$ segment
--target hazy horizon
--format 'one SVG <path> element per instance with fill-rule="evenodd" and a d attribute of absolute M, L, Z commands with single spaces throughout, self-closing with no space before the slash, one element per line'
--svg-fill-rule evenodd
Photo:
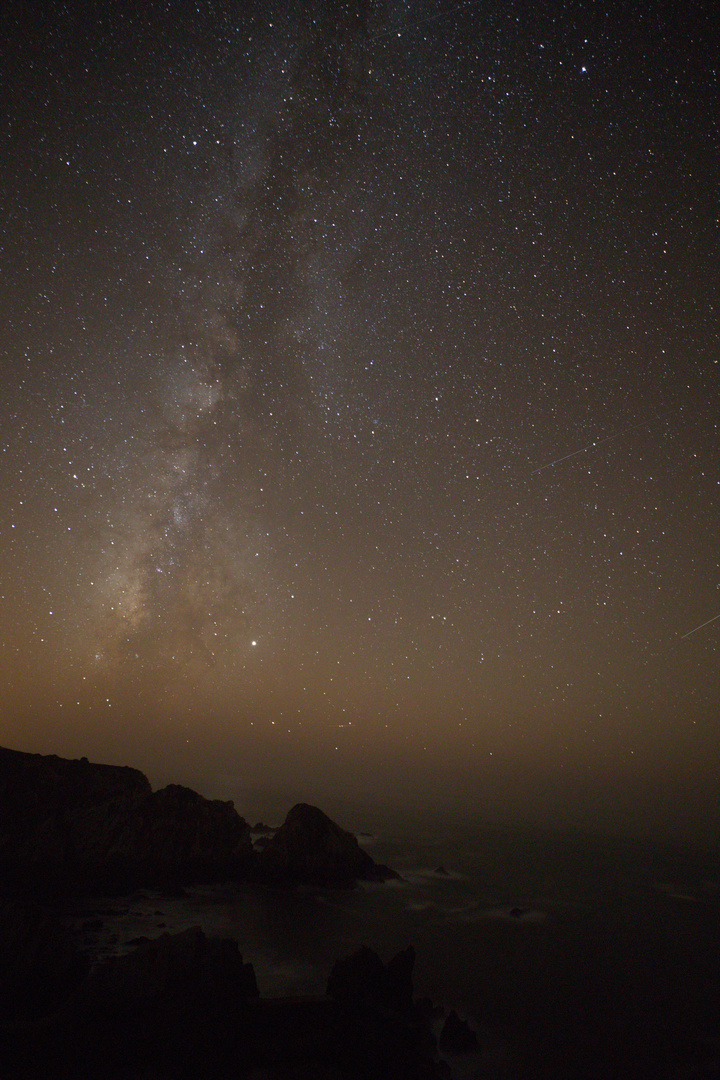
<path fill-rule="evenodd" d="M 527 762 L 499 761 L 481 776 L 471 765 L 451 773 L 441 765 L 415 761 L 410 754 L 399 754 L 381 761 L 368 754 L 363 762 L 338 755 L 331 770 L 321 761 L 292 762 L 288 757 L 273 755 L 270 745 L 243 753 L 236 747 L 217 747 L 201 757 L 186 747 L 174 747 L 165 758 L 143 743 L 127 749 L 89 735 L 85 741 L 60 739 L 55 745 L 26 733 L 26 738 L 3 743 L 11 749 L 74 758 L 84 756 L 93 762 L 134 767 L 145 773 L 154 790 L 171 783 L 182 783 L 208 798 L 231 799 L 236 809 L 250 823 L 281 824 L 288 810 L 299 801 L 317 805 L 343 826 L 356 832 L 368 830 L 383 834 L 428 831 L 446 835 L 456 828 L 497 828 L 581 832 L 718 850 L 718 834 L 713 824 L 712 807 L 701 789 L 690 790 L 671 775 L 606 774 L 589 776 L 587 771 L 564 777 L 562 787 L 554 776 Z"/>

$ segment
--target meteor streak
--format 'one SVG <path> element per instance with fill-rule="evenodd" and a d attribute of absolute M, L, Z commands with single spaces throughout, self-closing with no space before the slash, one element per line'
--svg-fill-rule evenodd
<path fill-rule="evenodd" d="M 645 427 L 654 420 L 659 419 L 657 415 L 648 420 L 631 426 L 602 439 L 596 440 L 578 449 L 534 469 L 530 475 L 533 476 L 541 472 L 562 462 L 596 447 L 600 446 L 632 431 Z"/>
<path fill-rule="evenodd" d="M 689 636 L 693 634 L 698 630 L 708 625 L 716 620 L 720 617 L 720 612 L 717 615 L 699 625 L 681 636 L 681 639 L 687 638 Z"/>

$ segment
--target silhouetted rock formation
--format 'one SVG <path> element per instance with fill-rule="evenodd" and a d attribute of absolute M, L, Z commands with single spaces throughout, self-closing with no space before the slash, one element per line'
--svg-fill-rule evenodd
<path fill-rule="evenodd" d="M 386 967 L 372 949 L 364 947 L 354 954 L 336 962 L 329 977 L 327 991 L 328 995 L 338 1001 L 368 1004 L 395 1012 L 407 1012 L 412 1009 L 412 975 L 415 959 L 415 950 L 410 946 L 394 956 Z"/>
<path fill-rule="evenodd" d="M 236 941 L 208 939 L 199 928 L 140 942 L 133 953 L 105 961 L 88 974 L 89 962 L 53 915 L 18 897 L 41 893 L 48 902 L 61 890 L 94 887 L 113 892 L 137 884 L 173 885 L 181 881 L 226 877 L 346 887 L 361 879 L 380 880 L 397 875 L 373 862 L 353 837 L 313 806 L 296 805 L 262 852 L 253 852 L 249 827 L 229 802 L 212 801 L 176 784 L 153 793 L 146 778 L 135 770 L 0 749 L 0 885 L 8 898 L 0 901 L 0 1072 L 27 1080 L 135 1080 L 140 1076 L 185 1080 L 206 1074 L 217 1080 L 236 1080 L 261 1073 L 279 1080 L 304 1078 L 432 1080 L 436 1075 L 433 1041 L 425 1014 L 412 1005 L 413 949 L 407 948 L 385 965 L 368 949 L 336 966 L 330 979 L 330 997 L 303 1001 L 259 1000 L 253 967 L 243 962 Z M 96 914 L 87 927 L 102 923 Z"/>
<path fill-rule="evenodd" d="M 453 1009 L 447 1017 L 440 1032 L 439 1041 L 439 1049 L 452 1053 L 468 1053 L 478 1050 L 479 1045 L 476 1033 L 470 1028 L 468 1024 L 459 1017 Z"/>
<path fill-rule="evenodd" d="M 261 821 L 251 826 L 251 832 L 265 835 L 269 837 L 274 834 L 277 830 L 275 827 L 271 827 Z"/>
<path fill-rule="evenodd" d="M 0 899 L 0 1019 L 32 1020 L 58 1009 L 82 984 L 88 975 L 89 961 L 77 948 L 71 935 L 56 917 L 35 905 Z"/>
<path fill-rule="evenodd" d="M 167 933 L 139 945 L 132 953 L 108 959 L 93 972 L 88 983 L 88 998 L 114 1004 L 148 1003 L 177 995 L 222 995 L 226 1001 L 259 997 L 253 965 L 244 963 L 236 942 L 231 939 L 208 938 L 198 926 L 173 935 Z"/>
<path fill-rule="evenodd" d="M 253 850 L 250 827 L 229 801 L 209 800 L 186 787 L 173 784 L 153 793 L 147 779 L 138 770 L 26 753 L 0 748 L 0 869 L 7 883 L 45 891 L 78 884 L 112 893 L 140 885 L 168 886 L 187 881 L 260 878 L 274 882 L 309 882 L 320 885 L 349 886 L 359 879 L 380 880 L 398 876 L 386 867 L 378 866 L 359 846 L 355 837 L 335 824 L 319 809 L 301 803 L 290 811 L 283 826 L 267 839 L 263 850 Z"/>
<path fill-rule="evenodd" d="M 288 880 L 335 886 L 351 885 L 358 880 L 384 880 L 397 876 L 393 870 L 375 863 L 368 854 L 361 849 L 354 835 L 342 829 L 317 808 L 306 804 L 297 804 L 288 814 L 285 821 L 258 855 L 261 872 L 270 879 L 281 881 Z"/>
<path fill-rule="evenodd" d="M 92 764 L 87 759 L 69 760 L 52 755 L 33 754 L 0 748 L 0 851 L 3 856 L 46 857 L 52 853 L 61 858 L 65 853 L 59 831 L 61 817 L 74 814 L 105 803 L 145 797 L 151 793 L 150 783 L 142 773 L 132 768 Z"/>
<path fill-rule="evenodd" d="M 353 1063 L 359 1076 L 397 1077 L 434 1077 L 438 1075 L 434 1059 L 436 1046 L 425 1011 L 414 1006 L 412 975 L 416 951 L 410 946 L 396 954 L 385 966 L 374 951 L 365 947 L 354 954 L 336 962 L 328 979 L 327 994 L 336 1005 L 340 1028 L 347 1047 L 347 1064 Z"/>
<path fill-rule="evenodd" d="M 252 966 L 243 963 L 235 942 L 209 939 L 197 927 L 176 935 L 166 935 L 138 947 L 134 953 L 101 964 L 64 1008 L 36 1022 L 0 1023 L 0 1055 L 6 1076 L 34 1080 L 135 1080 L 139 1076 L 183 1080 L 205 1076 L 218 1080 L 240 1080 L 261 1075 L 276 1080 L 435 1080 L 442 1075 L 435 1060 L 435 1044 L 423 1014 L 413 1006 L 411 975 L 414 952 L 409 948 L 385 965 L 369 949 L 338 964 L 330 981 L 340 993 L 332 998 L 259 1000 Z"/>
<path fill-rule="evenodd" d="M 239 877 L 248 872 L 252 855 L 248 824 L 236 813 L 231 802 L 208 800 L 189 789 L 174 784 L 154 793 L 143 774 L 133 769 L 0 749 L 0 864 L 6 875 L 44 882 L 81 882 L 110 889 L 141 883 L 163 883 L 170 880 L 206 879 L 222 875 Z"/>

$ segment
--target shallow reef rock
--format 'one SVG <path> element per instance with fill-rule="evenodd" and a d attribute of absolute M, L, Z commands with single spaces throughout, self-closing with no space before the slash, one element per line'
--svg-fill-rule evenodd
<path fill-rule="evenodd" d="M 355 836 L 341 828 L 316 807 L 300 803 L 291 809 L 282 825 L 259 853 L 259 867 L 264 877 L 277 881 L 293 881 L 330 886 L 349 886 L 359 880 L 382 881 L 398 877 L 396 873 L 385 866 L 379 865 L 360 847 Z"/>

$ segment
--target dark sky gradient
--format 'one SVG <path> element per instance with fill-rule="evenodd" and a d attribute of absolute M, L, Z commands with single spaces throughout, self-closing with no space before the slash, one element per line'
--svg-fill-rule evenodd
<path fill-rule="evenodd" d="M 7 5 L 0 20 L 4 56 L 0 174 L 2 428 L 0 542 L 0 741 L 15 748 L 138 765 L 157 783 L 179 779 L 252 808 L 295 794 L 332 808 L 344 802 L 716 838 L 720 800 L 720 444 L 718 75 L 713 4 L 319 2 Z"/>

